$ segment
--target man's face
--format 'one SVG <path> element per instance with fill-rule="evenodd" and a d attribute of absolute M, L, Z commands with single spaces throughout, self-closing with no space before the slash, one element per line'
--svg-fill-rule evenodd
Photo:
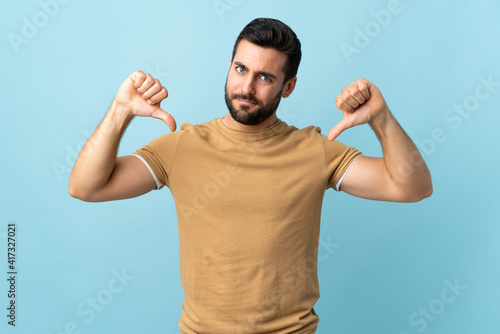
<path fill-rule="evenodd" d="M 265 48 L 258 46 L 243 39 L 239 44 L 230 68 L 227 78 L 225 88 L 225 100 L 233 119 L 240 123 L 247 125 L 256 125 L 268 119 L 276 110 L 283 94 L 284 82 L 285 75 L 283 69 L 287 60 L 287 54 L 270 48 Z"/>

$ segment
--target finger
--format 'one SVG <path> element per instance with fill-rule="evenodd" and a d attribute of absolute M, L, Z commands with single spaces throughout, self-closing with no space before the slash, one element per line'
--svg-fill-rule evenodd
<path fill-rule="evenodd" d="M 142 71 L 138 70 L 131 74 L 130 78 L 134 83 L 134 88 L 140 88 L 146 78 L 146 76 Z"/>
<path fill-rule="evenodd" d="M 166 123 L 169 127 L 173 133 L 176 129 L 176 122 L 174 118 L 168 113 L 158 107 L 150 116 L 155 118 L 160 119 Z"/>
<path fill-rule="evenodd" d="M 344 102 L 350 106 L 354 109 L 355 109 L 360 106 L 359 105 L 359 104 L 351 95 L 348 88 L 347 87 L 343 87 L 341 91 L 341 96 Z"/>
<path fill-rule="evenodd" d="M 146 77 L 144 81 L 141 86 L 137 89 L 137 92 L 142 95 L 143 94 L 150 88 L 155 84 L 155 82 L 153 78 L 152 78 L 150 74 L 145 74 Z"/>
<path fill-rule="evenodd" d="M 350 105 L 344 101 L 342 95 L 340 95 L 335 99 L 336 105 L 336 106 L 339 110 L 351 113 L 352 112 L 354 111 L 354 108 Z"/>
<path fill-rule="evenodd" d="M 373 84 L 367 80 L 362 78 L 363 79 L 358 80 L 357 84 L 360 92 L 366 100 L 368 100 L 370 96 L 370 89 Z"/>
<path fill-rule="evenodd" d="M 348 88 L 348 90 L 353 99 L 354 99 L 358 102 L 358 106 L 359 105 L 363 104 L 366 100 L 364 96 L 359 89 L 359 87 L 357 83 L 355 82 L 351 82 Z"/>
<path fill-rule="evenodd" d="M 162 89 L 162 87 L 158 79 L 152 79 L 154 80 L 154 84 L 141 96 L 146 100 L 148 100 L 153 96 L 159 93 Z M 153 104 L 155 104 L 154 102 Z"/>
<path fill-rule="evenodd" d="M 157 104 L 164 100 L 164 99 L 168 97 L 168 92 L 165 87 L 161 87 L 161 88 L 160 92 L 151 97 L 147 102 L 151 105 Z"/>
<path fill-rule="evenodd" d="M 349 128 L 349 127 L 346 122 L 342 121 L 341 122 L 334 126 L 330 131 L 328 135 L 328 139 L 331 141 L 332 141 L 338 137 L 342 132 Z"/>

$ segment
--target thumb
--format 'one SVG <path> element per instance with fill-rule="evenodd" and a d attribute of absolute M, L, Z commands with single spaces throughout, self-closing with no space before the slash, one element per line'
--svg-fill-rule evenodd
<path fill-rule="evenodd" d="M 333 127 L 330 131 L 328 135 L 328 139 L 331 141 L 332 141 L 338 137 L 342 132 L 350 127 L 343 119 L 342 121 Z"/>
<path fill-rule="evenodd" d="M 173 133 L 176 129 L 177 125 L 175 120 L 171 115 L 160 108 L 158 107 L 150 116 L 161 120 L 168 125 L 168 126 Z"/>

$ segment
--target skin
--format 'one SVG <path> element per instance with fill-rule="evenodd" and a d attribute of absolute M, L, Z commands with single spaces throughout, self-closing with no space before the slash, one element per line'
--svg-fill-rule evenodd
<path fill-rule="evenodd" d="M 229 95 L 248 95 L 260 102 L 259 104 L 240 98 L 233 99 L 232 103 L 235 109 L 241 110 L 242 107 L 249 110 L 240 112 L 247 113 L 255 112 L 260 106 L 270 103 L 278 96 L 286 98 L 293 92 L 297 80 L 296 76 L 284 84 L 285 73 L 282 71 L 287 60 L 287 55 L 274 49 L 260 47 L 245 40 L 242 40 L 239 45 L 237 51 L 232 59 L 226 82 L 226 90 Z M 223 119 L 232 129 L 247 131 L 254 131 L 264 129 L 275 124 L 278 120 L 275 111 L 269 118 L 257 125 L 247 125 L 237 122 L 229 112 Z"/>
<path fill-rule="evenodd" d="M 69 193 L 72 197 L 91 202 L 98 202 L 136 197 L 150 191 L 156 187 L 154 179 L 144 163 L 134 156 L 116 157 L 119 141 L 129 123 L 135 116 L 152 117 L 163 120 L 173 132 L 176 128 L 176 123 L 172 116 L 160 108 L 160 104 L 168 95 L 167 89 L 161 86 L 158 79 L 153 79 L 150 75 L 136 70 L 121 85 L 107 113 L 99 125 L 86 142 L 73 168 L 69 181 Z"/>
<path fill-rule="evenodd" d="M 328 136 L 329 140 L 333 140 L 345 130 L 355 126 L 367 123 L 372 127 L 382 146 L 384 156 L 382 158 L 362 157 L 356 160 L 349 170 L 341 184 L 341 190 L 352 195 L 368 199 L 401 202 L 415 202 L 430 196 L 433 192 L 430 172 L 416 146 L 396 120 L 390 111 L 379 89 L 372 83 L 363 78 L 351 83 L 348 87 L 343 87 L 339 96 L 335 99 L 337 108 L 343 112 L 343 120 L 332 128 Z"/>
<path fill-rule="evenodd" d="M 418 150 L 410 138 L 394 118 L 378 88 L 372 83 L 362 78 L 343 88 L 335 100 L 337 108 L 343 113 L 343 120 L 331 129 L 328 138 L 333 141 L 345 130 L 358 125 L 369 124 L 379 139 L 384 154 L 382 158 L 360 157 L 352 165 L 342 181 L 341 190 L 352 195 L 368 199 L 401 202 L 415 202 L 432 195 L 432 184 L 429 171 Z M 85 201 L 104 201 L 136 197 L 153 189 L 157 186 L 147 167 L 135 156 L 116 157 L 119 141 L 126 128 L 134 116 L 151 117 L 163 120 L 173 132 L 177 128 L 173 116 L 160 108 L 160 104 L 168 95 L 167 91 L 158 80 L 140 71 L 135 71 L 123 82 L 108 112 L 82 149 L 70 176 L 69 185 L 69 195 Z M 296 77 L 285 82 L 283 69 L 287 59 L 285 54 L 273 49 L 260 47 L 243 39 L 240 44 L 229 68 L 226 85 L 229 96 L 233 107 L 243 113 L 251 113 L 280 96 L 285 99 L 293 92 L 297 81 Z M 224 116 L 225 123 L 234 130 L 257 131 L 273 126 L 278 120 L 275 112 L 269 117 L 257 125 L 248 125 L 237 122 L 229 113 Z M 241 95 L 252 96 L 248 99 L 241 98 Z"/>

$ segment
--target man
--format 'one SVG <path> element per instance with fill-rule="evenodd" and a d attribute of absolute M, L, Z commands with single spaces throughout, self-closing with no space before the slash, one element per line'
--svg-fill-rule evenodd
<path fill-rule="evenodd" d="M 175 200 L 178 219 L 182 286 L 186 297 L 179 325 L 182 333 L 315 333 L 319 318 L 312 307 L 320 296 L 316 271 L 321 209 L 325 189 L 332 188 L 367 199 L 404 202 L 418 201 L 432 194 L 430 173 L 416 147 L 391 114 L 381 93 L 371 82 L 361 79 L 343 88 L 335 103 L 344 115 L 343 120 L 332 129 L 327 137 L 320 134 L 318 127 L 308 127 L 300 130 L 279 120 L 276 111 L 281 98 L 287 98 L 293 92 L 297 79 L 296 75 L 301 56 L 300 43 L 294 32 L 280 21 L 271 19 L 255 19 L 242 30 L 235 44 L 225 87 L 225 97 L 229 112 L 223 117 L 195 126 L 185 123 L 177 133 L 175 119 L 159 107 L 168 94 L 157 79 L 138 71 L 131 74 L 122 84 L 107 114 L 83 148 L 71 174 L 69 188 L 71 196 L 87 201 L 105 201 L 134 197 L 164 186 L 169 187 Z M 129 156 L 116 157 L 119 141 L 125 129 L 135 115 L 162 119 L 173 131 L 158 138 Z M 334 140 L 343 130 L 369 122 L 383 146 L 384 158 L 363 157 L 359 151 Z"/>

